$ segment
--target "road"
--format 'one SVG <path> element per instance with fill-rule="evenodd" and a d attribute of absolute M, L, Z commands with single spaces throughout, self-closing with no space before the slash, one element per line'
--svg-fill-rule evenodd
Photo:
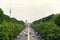
<path fill-rule="evenodd" d="M 15 40 L 40 40 L 40 37 L 39 39 L 37 34 L 36 36 L 36 33 L 30 26 L 29 24 L 27 27 L 26 26 L 24 30 L 22 30 L 22 31 L 17 37 Z"/>

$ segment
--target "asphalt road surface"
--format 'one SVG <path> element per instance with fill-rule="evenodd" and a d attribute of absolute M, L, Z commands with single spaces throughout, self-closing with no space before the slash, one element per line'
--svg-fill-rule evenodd
<path fill-rule="evenodd" d="M 36 34 L 36 33 L 30 26 L 29 24 L 17 37 L 15 40 L 43 40 L 37 35 Z"/>

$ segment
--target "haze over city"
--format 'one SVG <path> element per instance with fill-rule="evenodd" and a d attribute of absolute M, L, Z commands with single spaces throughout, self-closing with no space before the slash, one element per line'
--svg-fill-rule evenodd
<path fill-rule="evenodd" d="M 4 12 L 4 14 L 9 15 L 10 17 L 9 11 L 10 7 L 12 12 L 11 15 L 11 17 L 14 17 L 19 20 L 28 20 L 30 22 L 34 22 L 32 21 L 37 20 L 49 15 L 54 14 L 52 13 L 56 14 L 54 13 L 60 13 L 60 0 L 0 0 L 0 8 L 2 8 Z"/>

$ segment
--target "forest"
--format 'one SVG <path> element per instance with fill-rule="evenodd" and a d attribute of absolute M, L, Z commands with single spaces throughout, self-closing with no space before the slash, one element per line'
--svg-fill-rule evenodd
<path fill-rule="evenodd" d="M 39 35 L 45 40 L 60 40 L 60 13 L 56 14 L 52 14 L 43 18 L 40 19 L 35 21 L 31 24 L 31 27 L 37 32 L 38 32 Z"/>
<path fill-rule="evenodd" d="M 0 7 L 0 40 L 14 40 L 19 33 L 25 28 L 25 23 L 22 21 L 18 21 L 18 20 L 14 18 L 10 18 L 9 16 L 5 15 L 2 9 Z"/>

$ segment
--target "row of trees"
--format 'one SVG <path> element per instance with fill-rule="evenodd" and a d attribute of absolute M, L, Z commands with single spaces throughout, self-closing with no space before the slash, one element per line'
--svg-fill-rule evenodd
<path fill-rule="evenodd" d="M 25 24 L 23 21 L 19 21 L 14 18 L 10 18 L 9 16 L 3 14 L 3 12 L 1 8 L 0 11 L 0 40 L 14 40 L 18 34 L 22 31 L 23 28 L 24 30 Z"/>
<path fill-rule="evenodd" d="M 32 28 L 37 32 L 38 32 L 39 35 L 42 36 L 43 39 L 48 40 L 60 40 L 60 14 L 53 14 L 49 16 L 35 21 L 31 24 Z"/>

